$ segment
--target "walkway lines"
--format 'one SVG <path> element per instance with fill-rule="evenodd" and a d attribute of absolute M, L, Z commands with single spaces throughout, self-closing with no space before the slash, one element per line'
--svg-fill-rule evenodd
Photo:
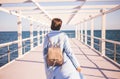
<path fill-rule="evenodd" d="M 75 53 L 79 61 L 79 62 L 81 65 L 83 71 L 82 71 L 86 78 L 87 79 L 120 79 L 120 69 L 110 62 L 104 58 L 94 51 L 92 50 L 88 47 L 79 42 L 74 39 L 70 42 L 73 42 L 71 43 L 72 45 L 73 51 L 77 51 Z"/>
<path fill-rule="evenodd" d="M 24 56 L 21 58 L 17 59 L 13 62 L 2 69 L 0 71 L 0 79 L 46 79 L 45 74 L 44 67 L 44 63 L 42 51 L 42 46 L 40 46 L 36 47 L 36 48 L 32 50 Z"/>

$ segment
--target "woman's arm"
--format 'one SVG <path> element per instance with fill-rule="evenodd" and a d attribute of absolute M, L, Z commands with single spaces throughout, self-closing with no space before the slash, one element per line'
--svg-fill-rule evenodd
<path fill-rule="evenodd" d="M 81 70 L 80 65 L 77 60 L 75 56 L 72 52 L 71 48 L 68 37 L 66 34 L 64 44 L 64 48 L 65 52 L 73 64 L 76 69 L 76 70 L 80 72 Z"/>
<path fill-rule="evenodd" d="M 47 37 L 45 37 L 43 45 L 43 55 L 46 68 L 48 67 L 46 62 L 46 58 L 48 50 L 48 44 L 47 46 L 48 42 L 48 41 Z"/>

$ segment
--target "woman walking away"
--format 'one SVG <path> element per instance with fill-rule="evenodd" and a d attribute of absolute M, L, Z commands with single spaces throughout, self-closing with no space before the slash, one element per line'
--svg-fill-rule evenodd
<path fill-rule="evenodd" d="M 45 63 L 45 67 L 47 78 L 48 79 L 83 79 L 80 74 L 81 70 L 80 66 L 76 58 L 72 52 L 72 50 L 71 50 L 69 41 L 68 37 L 65 33 L 61 32 L 60 31 L 61 26 L 62 24 L 62 20 L 58 18 L 54 18 L 52 21 L 51 25 L 51 29 L 52 31 L 46 35 L 45 40 L 44 38 L 43 52 Z M 54 58 L 56 57 L 56 59 L 52 59 L 51 60 L 49 59 L 53 57 Z M 62 52 L 60 55 L 60 51 Z M 55 52 L 56 51 L 58 52 Z"/>

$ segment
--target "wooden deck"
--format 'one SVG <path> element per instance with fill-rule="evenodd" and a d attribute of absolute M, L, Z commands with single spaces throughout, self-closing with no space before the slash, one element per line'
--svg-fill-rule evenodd
<path fill-rule="evenodd" d="M 80 62 L 82 68 L 82 72 L 84 75 L 86 79 L 120 79 L 120 69 L 110 62 L 92 50 L 75 39 L 71 39 L 70 42 L 71 42 L 71 46 L 76 56 L 79 61 L 79 64 Z M 45 74 L 44 67 L 44 63 L 42 53 L 42 46 L 39 46 L 37 47 L 29 52 L 29 53 L 26 54 L 22 57 L 17 59 L 11 63 L 7 65 L 0 69 L 0 79 L 46 79 Z"/>

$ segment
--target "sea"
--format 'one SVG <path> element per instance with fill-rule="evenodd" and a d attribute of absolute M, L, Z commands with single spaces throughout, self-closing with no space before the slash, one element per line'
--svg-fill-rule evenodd
<path fill-rule="evenodd" d="M 17 31 L 4 31 L 0 32 L 0 44 L 6 43 L 10 42 L 18 40 L 17 39 L 17 35 L 18 37 Z M 120 30 L 106 30 L 106 39 L 120 42 Z M 0 49 L 0 67 L 6 64 L 7 62 L 8 64 L 8 56 L 6 55 L 5 57 L 1 57 L 3 55 L 8 53 L 8 48 L 7 46 L 5 47 L 1 47 Z M 10 55 L 10 61 L 18 57 L 18 52 L 17 54 L 18 50 L 17 51 L 18 47 L 18 44 L 14 44 L 9 46 L 10 52 L 12 52 Z M 114 44 L 106 42 L 106 48 L 110 49 L 110 50 L 106 50 L 106 54 L 109 58 L 114 59 L 114 52 L 112 51 L 111 50 L 114 50 Z M 30 46 L 29 43 L 30 45 L 30 40 L 23 42 L 23 46 L 21 47 L 23 47 L 22 52 L 23 50 L 23 54 L 30 50 Z M 75 38 L 75 32 L 76 31 L 72 30 L 67 31 L 69 30 L 65 30 L 61 32 L 65 32 L 69 37 L 70 38 Z M 120 65 L 120 45 L 116 45 L 117 59 L 117 61 Z M 22 34 L 22 39 L 29 38 L 30 36 L 30 32 L 28 31 L 23 31 Z M 100 48 L 97 44 L 100 44 L 100 41 L 96 39 L 94 39 L 94 41 L 96 44 L 94 46 L 94 48 L 99 51 L 100 51 Z M 95 30 L 94 32 L 94 36 L 97 37 L 101 38 L 101 30 Z M 32 41 L 36 42 L 34 43 L 34 47 L 37 46 L 37 38 L 33 38 L 35 39 Z M 33 36 L 36 36 L 37 35 L 37 31 L 34 31 L 33 34 Z M 88 29 L 87 34 L 90 35 L 90 30 L 89 31 Z M 40 43 L 42 42 L 42 38 L 40 38 Z M 40 32 L 40 36 L 42 34 L 41 30 Z M 87 43 L 90 45 L 90 42 L 88 41 Z M 89 37 L 88 36 L 88 40 L 91 40 Z M 26 45 L 28 46 L 25 46 Z"/>

